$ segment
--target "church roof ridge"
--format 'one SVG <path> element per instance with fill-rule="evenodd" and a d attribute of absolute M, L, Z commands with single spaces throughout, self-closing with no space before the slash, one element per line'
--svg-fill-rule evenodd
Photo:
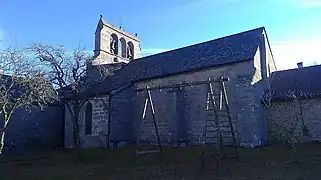
<path fill-rule="evenodd" d="M 143 59 L 147 58 L 151 56 L 156 56 L 160 54 L 168 53 L 173 51 L 177 51 L 182 49 L 187 48 L 198 45 L 205 44 L 210 42 L 217 41 L 222 39 L 229 38 L 241 35 L 247 33 L 253 32 L 254 31 L 259 32 L 263 32 L 261 33 L 265 32 L 265 27 L 263 26 L 256 28 L 241 32 L 235 33 L 221 37 L 220 37 L 213 39 L 198 43 L 196 43 L 186 46 L 181 47 L 174 49 L 173 49 L 159 53 L 143 57 L 142 57 L 136 60 Z"/>

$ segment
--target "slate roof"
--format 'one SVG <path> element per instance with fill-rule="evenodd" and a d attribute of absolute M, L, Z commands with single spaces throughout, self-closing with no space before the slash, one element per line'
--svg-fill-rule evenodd
<path fill-rule="evenodd" d="M 263 26 L 255 29 L 224 37 L 201 43 L 165 52 L 149 56 L 134 60 L 129 63 L 120 70 L 113 76 L 108 78 L 102 83 L 96 86 L 91 89 L 91 95 L 103 93 L 125 85 L 131 82 L 147 79 L 166 76 L 184 72 L 207 68 L 226 64 L 239 62 L 253 59 L 261 41 L 262 34 L 265 30 Z"/>
<path fill-rule="evenodd" d="M 270 97 L 272 101 L 283 100 L 290 100 L 289 92 L 299 98 L 310 98 L 321 97 L 321 85 L 320 81 L 321 77 L 321 65 L 314 65 L 316 66 L 311 66 L 300 68 L 278 71 L 272 73 L 270 85 L 271 85 Z M 268 91 L 264 97 L 267 98 Z M 293 101 L 293 96 L 292 99 Z"/>

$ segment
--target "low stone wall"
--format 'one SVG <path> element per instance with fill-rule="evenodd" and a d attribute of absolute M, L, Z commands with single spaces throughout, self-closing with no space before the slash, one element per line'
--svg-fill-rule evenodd
<path fill-rule="evenodd" d="M 27 112 L 22 108 L 17 110 L 14 114 L 11 121 L 9 122 L 8 131 L 6 135 L 5 153 L 12 154 L 18 154 L 33 153 L 38 151 L 51 150 L 63 147 L 63 112 L 61 107 L 57 106 L 45 107 L 43 111 L 37 108 L 32 109 L 31 113 Z"/>

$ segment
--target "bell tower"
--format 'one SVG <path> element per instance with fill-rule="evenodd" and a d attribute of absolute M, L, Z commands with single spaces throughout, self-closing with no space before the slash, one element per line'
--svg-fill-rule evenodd
<path fill-rule="evenodd" d="M 95 34 L 95 39 L 94 58 L 91 62 L 92 65 L 112 64 L 121 63 L 127 63 L 133 60 L 140 58 L 141 56 L 140 42 L 137 36 L 137 34 L 133 35 L 124 31 L 121 26 L 118 28 L 108 23 L 104 20 L 101 15 L 98 23 Z"/>

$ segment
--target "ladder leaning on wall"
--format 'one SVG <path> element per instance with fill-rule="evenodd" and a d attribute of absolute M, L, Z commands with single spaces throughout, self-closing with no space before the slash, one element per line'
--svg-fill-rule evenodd
<path fill-rule="evenodd" d="M 177 88 L 182 88 L 186 86 L 193 86 L 206 84 L 208 87 L 207 100 L 206 104 L 207 104 L 206 112 L 209 118 L 205 118 L 204 132 L 203 130 L 202 140 L 203 144 L 201 150 L 202 166 L 204 166 L 204 161 L 206 156 L 214 153 L 205 154 L 206 145 L 216 146 L 216 155 L 217 169 L 218 167 L 219 159 L 234 158 L 238 159 L 239 156 L 233 126 L 229 109 L 227 94 L 224 81 L 225 82 L 230 79 L 222 77 L 220 79 L 216 80 L 209 79 L 204 81 L 198 81 L 187 83 L 174 84 L 162 86 L 154 87 L 150 87 L 146 86 L 146 88 L 135 90 L 138 92 L 145 92 L 145 103 L 143 112 L 142 121 L 143 121 L 146 115 L 147 107 L 149 104 L 152 114 L 153 123 L 157 139 L 158 148 L 150 150 L 140 147 L 140 140 L 139 136 L 136 143 L 137 148 L 136 150 L 136 154 L 147 154 L 159 152 L 162 153 L 162 146 L 158 129 L 153 101 L 152 102 L 151 90 L 155 90 Z M 224 141 L 227 139 L 231 140 L 230 144 L 233 150 L 233 156 L 228 157 L 227 154 L 224 149 Z M 215 101 L 215 96 L 213 88 L 211 83 L 218 83 L 220 87 L 219 100 L 218 107 Z"/>
<path fill-rule="evenodd" d="M 151 94 L 151 91 L 148 86 L 146 86 L 145 91 L 145 102 L 142 117 L 141 121 L 143 122 L 146 116 L 147 111 L 147 107 L 148 105 L 150 106 L 153 122 L 154 129 L 156 134 L 158 148 L 156 149 L 142 149 L 140 146 L 140 137 L 137 138 L 136 147 L 136 154 L 139 155 L 155 153 L 161 153 L 162 151 L 162 147 L 160 137 L 156 120 L 156 118 L 154 106 Z"/>
<path fill-rule="evenodd" d="M 209 79 L 206 106 L 206 116 L 204 124 L 204 129 L 202 139 L 202 148 L 200 153 L 202 166 L 204 168 L 206 157 L 216 154 L 216 168 L 220 167 L 219 166 L 220 159 L 233 158 L 238 159 L 239 156 L 236 141 L 236 139 L 232 122 L 228 103 L 228 99 L 225 85 L 224 81 L 228 81 L 228 79 L 222 77 L 219 82 L 220 90 L 218 94 L 215 94 L 212 83 Z M 233 152 L 231 156 L 228 156 L 227 151 L 226 153 L 227 148 L 224 148 L 225 145 L 229 145 Z M 207 152 L 205 148 L 209 146 L 211 147 L 215 146 L 216 148 L 215 152 Z M 217 105 L 216 99 L 217 95 L 219 97 L 219 101 Z"/>

